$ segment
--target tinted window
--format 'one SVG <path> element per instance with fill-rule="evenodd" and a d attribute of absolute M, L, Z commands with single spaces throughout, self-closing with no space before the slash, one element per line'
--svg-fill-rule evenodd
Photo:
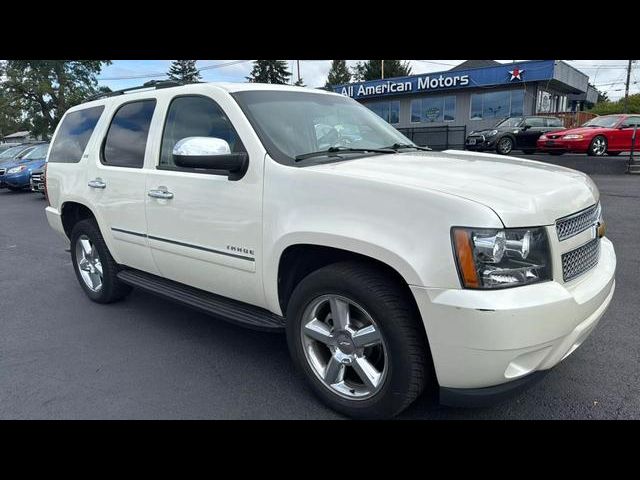
<path fill-rule="evenodd" d="M 97 123 L 104 109 L 104 106 L 98 106 L 72 112 L 65 116 L 59 128 L 48 159 L 49 163 L 76 163 L 80 161 L 85 149 Z"/>
<path fill-rule="evenodd" d="M 394 124 L 399 123 L 399 119 L 400 101 L 392 101 L 390 102 L 378 102 L 366 104 L 365 106 L 389 123 Z"/>
<path fill-rule="evenodd" d="M 541 117 L 527 117 L 525 121 L 525 125 L 527 125 L 531 127 L 544 127 L 544 121 L 545 119 Z"/>
<path fill-rule="evenodd" d="M 451 121 L 455 120 L 456 96 L 448 96 L 446 97 L 428 97 L 421 99 L 413 100 L 411 104 L 411 122 L 424 122 L 431 123 L 447 121 Z"/>
<path fill-rule="evenodd" d="M 245 151 L 231 123 L 220 107 L 212 99 L 200 96 L 186 96 L 176 98 L 172 101 L 168 111 L 163 134 L 161 153 L 159 165 L 166 167 L 175 167 L 172 152 L 175 145 L 181 139 L 194 136 L 219 138 L 228 142 L 232 152 Z"/>
<path fill-rule="evenodd" d="M 629 117 L 623 122 L 623 126 L 628 127 L 632 127 L 636 125 L 640 128 L 640 117 L 636 116 L 631 116 L 633 117 Z"/>
<path fill-rule="evenodd" d="M 138 101 L 125 104 L 120 107 L 113 118 L 106 137 L 102 161 L 105 165 L 136 168 L 142 168 L 144 161 L 144 157 L 149 129 L 156 103 L 154 99 Z"/>
<path fill-rule="evenodd" d="M 513 116 L 520 116 L 523 114 L 524 94 L 524 90 L 494 91 L 476 94 L 471 94 L 471 107 L 470 118 L 473 120 L 508 117 Z"/>
<path fill-rule="evenodd" d="M 557 118 L 547 118 L 547 126 L 550 127 L 564 127 L 564 125 L 561 119 Z"/>

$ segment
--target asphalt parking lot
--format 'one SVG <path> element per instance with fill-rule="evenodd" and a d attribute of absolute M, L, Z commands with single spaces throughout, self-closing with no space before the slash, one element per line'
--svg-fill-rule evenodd
<path fill-rule="evenodd" d="M 137 290 L 123 302 L 107 306 L 92 303 L 78 286 L 64 240 L 49 228 L 44 215 L 45 202 L 40 195 L 0 191 L 0 419 L 332 419 L 343 418 L 322 405 L 294 372 L 283 335 L 255 332 L 220 321 Z M 609 237 L 614 242 L 618 257 L 617 289 L 612 305 L 593 334 L 582 346 L 530 390 L 498 406 L 480 409 L 454 409 L 438 406 L 428 394 L 422 397 L 399 418 L 413 419 L 640 419 L 640 302 L 638 274 L 640 270 L 640 176 L 623 175 L 617 168 L 627 160 L 618 157 L 603 166 L 593 163 L 593 178 L 600 188 Z M 527 156 L 574 166 L 588 164 L 589 159 L 583 156 Z"/>

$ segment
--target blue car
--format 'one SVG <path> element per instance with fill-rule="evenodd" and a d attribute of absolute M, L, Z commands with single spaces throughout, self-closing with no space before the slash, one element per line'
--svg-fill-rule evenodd
<path fill-rule="evenodd" d="M 13 191 L 21 190 L 26 188 L 30 188 L 30 180 L 32 171 L 42 169 L 45 164 L 49 144 L 39 144 L 25 155 L 18 159 L 11 162 L 0 164 L 0 188 L 7 188 Z"/>

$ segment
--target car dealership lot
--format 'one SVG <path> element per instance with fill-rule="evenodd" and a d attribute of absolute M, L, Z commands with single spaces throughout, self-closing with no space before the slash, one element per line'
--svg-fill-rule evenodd
<path fill-rule="evenodd" d="M 105 306 L 90 302 L 77 283 L 64 241 L 47 226 L 42 195 L 2 191 L 0 198 L 0 418 L 298 418 L 303 419 L 342 418 L 317 401 L 290 363 L 284 336 L 251 331 L 236 327 L 137 290 L 123 302 Z M 640 260 L 636 252 L 640 233 L 640 177 L 623 176 L 625 157 L 595 160 L 585 156 L 526 156 L 591 171 L 600 189 L 608 233 L 618 253 L 617 290 L 612 304 L 592 336 L 575 352 L 528 391 L 495 407 L 469 410 L 438 407 L 427 393 L 399 418 L 477 418 L 508 419 L 579 418 L 640 418 L 640 329 L 637 324 L 640 299 L 637 290 Z"/>

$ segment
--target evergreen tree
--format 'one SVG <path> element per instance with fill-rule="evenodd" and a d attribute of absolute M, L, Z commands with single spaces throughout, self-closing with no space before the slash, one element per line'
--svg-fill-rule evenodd
<path fill-rule="evenodd" d="M 332 60 L 331 68 L 328 74 L 327 80 L 325 85 L 325 89 L 330 90 L 333 86 L 349 83 L 351 82 L 352 75 L 348 68 L 345 60 Z"/>
<path fill-rule="evenodd" d="M 382 79 L 382 60 L 369 60 L 363 63 L 359 63 L 356 67 L 356 71 L 353 75 L 357 75 L 360 79 L 359 81 L 374 80 Z M 407 76 L 411 74 L 411 67 L 408 61 L 394 60 L 384 60 L 384 78 L 389 78 Z"/>
<path fill-rule="evenodd" d="M 256 60 L 249 77 L 246 77 L 249 82 L 255 83 L 288 84 L 291 74 L 287 69 L 287 62 L 282 60 Z"/>
<path fill-rule="evenodd" d="M 358 82 L 364 81 L 365 79 L 365 63 L 361 62 L 358 62 L 352 69 L 352 75 L 353 81 Z"/>
<path fill-rule="evenodd" d="M 196 60 L 174 60 L 172 63 L 167 74 L 170 80 L 178 81 L 184 83 L 196 83 L 201 81 L 201 76 L 196 66 Z"/>

